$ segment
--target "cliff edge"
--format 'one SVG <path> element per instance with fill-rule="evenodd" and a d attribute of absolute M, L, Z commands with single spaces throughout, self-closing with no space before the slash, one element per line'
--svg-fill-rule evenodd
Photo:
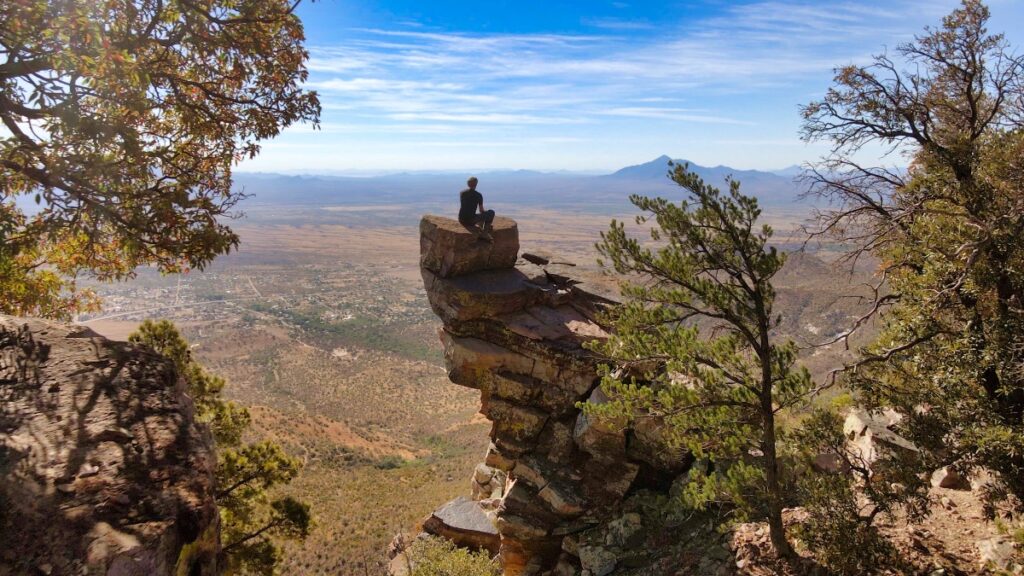
<path fill-rule="evenodd" d="M 587 342 L 608 337 L 598 315 L 613 302 L 588 292 L 543 259 L 533 257 L 518 264 L 518 228 L 513 220 L 499 218 L 494 222 L 493 242 L 485 242 L 457 222 L 438 216 L 425 216 L 421 222 L 421 271 L 431 307 L 445 324 L 440 332 L 449 378 L 456 384 L 481 390 L 481 412 L 492 422 L 491 445 L 484 464 L 474 472 L 474 497 L 495 525 L 505 574 L 577 574 L 593 560 L 577 546 L 575 535 L 607 521 L 631 488 L 667 482 L 689 463 L 686 455 L 672 452 L 658 443 L 657 425 L 631 430 L 591 421 L 577 407 L 577 403 L 606 401 L 599 387 L 598 358 L 583 345 Z"/>
<path fill-rule="evenodd" d="M 214 498 L 215 456 L 208 430 L 195 421 L 193 404 L 171 362 L 146 349 L 126 343 L 109 341 L 84 328 L 37 320 L 0 316 L 0 543 L 0 575 L 31 575 L 195 576 L 216 574 L 220 524 Z"/>
<path fill-rule="evenodd" d="M 481 391 L 481 411 L 492 423 L 487 459 L 472 472 L 471 499 L 461 498 L 438 509 L 424 524 L 424 530 L 470 548 L 498 550 L 506 576 L 646 576 L 652 574 L 793 574 L 796 568 L 779 563 L 771 551 L 766 524 L 754 521 L 719 530 L 721 519 L 710 514 L 665 514 L 656 503 L 672 496 L 695 464 L 691 455 L 669 448 L 662 435 L 662 422 L 653 415 L 636 414 L 631 424 L 592 421 L 576 406 L 607 401 L 599 386 L 599 361 L 584 344 L 608 337 L 598 313 L 615 303 L 584 290 L 569 275 L 572 269 L 526 253 L 519 259 L 518 227 L 511 219 L 496 219 L 493 243 L 477 240 L 476 234 L 449 219 L 426 215 L 421 222 L 421 270 L 430 305 L 443 322 L 440 337 L 450 380 Z M 984 477 L 966 479 L 945 468 L 933 474 L 932 500 L 937 503 L 927 517 L 909 524 L 899 517 L 878 520 L 877 529 L 905 565 L 885 573 L 945 573 L 957 574 L 1022 573 L 1016 545 L 983 510 Z M 852 450 L 870 461 L 881 450 L 917 450 L 892 429 L 895 422 L 886 413 L 866 414 L 855 410 L 847 414 L 845 430 Z M 808 513 L 802 507 L 784 510 L 784 520 L 791 529 L 807 521 Z M 822 454 L 817 462 L 828 468 L 830 454 Z M 805 567 L 813 573 L 820 568 L 811 560 Z"/>

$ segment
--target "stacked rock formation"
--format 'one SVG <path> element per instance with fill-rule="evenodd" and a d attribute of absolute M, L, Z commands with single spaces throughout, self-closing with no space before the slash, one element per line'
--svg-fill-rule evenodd
<path fill-rule="evenodd" d="M 630 431 L 615 423 L 593 421 L 577 408 L 578 403 L 607 401 L 598 386 L 598 358 L 584 347 L 585 342 L 608 337 L 596 316 L 612 302 L 582 290 L 576 283 L 533 264 L 516 265 L 519 245 L 517 223 L 499 217 L 494 223 L 493 242 L 485 242 L 454 220 L 426 215 L 421 222 L 421 270 L 431 307 L 445 324 L 440 334 L 451 381 L 481 391 L 482 412 L 493 424 L 486 466 L 507 473 L 507 481 L 494 510 L 505 574 L 578 574 L 581 563 L 570 536 L 606 521 L 631 488 L 673 478 L 687 463 L 685 457 L 660 445 L 657 422 L 642 422 Z M 474 494 L 487 505 L 497 494 L 475 488 Z M 479 484 L 487 469 L 478 469 L 474 482 Z"/>
<path fill-rule="evenodd" d="M 150 351 L 125 343 L 110 342 L 85 328 L 0 316 L 0 543 L 0 574 L 159 576 L 216 574 L 220 524 L 214 500 L 214 456 L 210 434 L 194 420 L 194 408 L 172 363 Z"/>

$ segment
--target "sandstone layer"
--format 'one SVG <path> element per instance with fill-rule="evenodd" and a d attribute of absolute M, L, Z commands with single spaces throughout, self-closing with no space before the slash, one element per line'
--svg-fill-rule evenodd
<path fill-rule="evenodd" d="M 194 408 L 172 363 L 150 351 L 125 343 L 111 342 L 83 328 L 42 321 L 0 316 L 0 543 L 0 575 L 214 575 L 219 541 L 218 513 L 214 501 L 214 455 L 208 431 L 194 420 Z"/>
<path fill-rule="evenodd" d="M 659 441 L 658 422 L 648 421 L 630 431 L 612 423 L 592 421 L 576 406 L 580 403 L 606 401 L 599 388 L 598 359 L 584 344 L 607 336 L 598 314 L 612 302 L 585 291 L 570 279 L 531 263 L 516 264 L 519 243 L 515 223 L 505 219 L 495 226 L 495 243 L 484 242 L 455 222 L 429 215 L 422 220 L 421 269 L 431 307 L 445 324 L 440 333 L 450 380 L 481 391 L 481 412 L 492 422 L 491 443 L 484 466 L 474 472 L 474 483 L 491 479 L 490 469 L 507 473 L 504 490 L 473 489 L 484 510 L 493 508 L 505 574 L 579 573 L 581 567 L 580 552 L 568 543 L 572 536 L 607 521 L 632 488 L 668 482 L 689 463 L 684 455 L 667 450 Z M 440 253 L 438 247 L 452 247 L 456 254 Z"/>

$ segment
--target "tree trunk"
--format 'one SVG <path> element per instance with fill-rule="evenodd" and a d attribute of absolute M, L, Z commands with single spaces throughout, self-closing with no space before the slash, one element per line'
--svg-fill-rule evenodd
<path fill-rule="evenodd" d="M 787 559 L 793 559 L 796 555 L 786 537 L 782 516 L 782 499 L 781 488 L 779 484 L 774 417 L 771 394 L 762 394 L 762 410 L 763 422 L 762 445 L 768 502 L 767 516 L 769 528 L 769 533 L 773 548 L 780 557 Z"/>

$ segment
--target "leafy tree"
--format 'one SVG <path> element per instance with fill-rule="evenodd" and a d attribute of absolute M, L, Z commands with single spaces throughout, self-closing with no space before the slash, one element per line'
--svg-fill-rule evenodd
<path fill-rule="evenodd" d="M 898 47 L 897 54 L 909 71 L 903 71 L 886 55 L 877 56 L 871 65 L 841 67 L 825 97 L 804 107 L 804 139 L 830 142 L 833 151 L 807 176 L 814 192 L 830 200 L 831 209 L 821 213 L 818 234 L 828 234 L 851 245 L 850 259 L 869 253 L 881 262 L 873 307 L 857 325 L 880 316 L 884 332 L 847 371 L 850 381 L 870 407 L 891 406 L 904 416 L 904 432 L 923 450 L 922 466 L 956 465 L 966 469 L 982 464 L 1000 473 L 1004 489 L 1024 498 L 1024 242 L 1024 164 L 1024 59 L 1013 55 L 1002 36 L 987 33 L 988 9 L 978 0 L 964 0 L 961 6 L 943 19 L 942 26 Z M 880 144 L 910 160 L 907 171 L 865 165 L 857 161 L 859 150 L 867 144 Z M 925 478 L 908 488 L 925 489 Z"/>
<path fill-rule="evenodd" d="M 223 221 L 242 196 L 230 188 L 233 164 L 258 153 L 260 140 L 274 137 L 285 127 L 299 121 L 317 121 L 320 109 L 316 94 L 299 88 L 307 76 L 303 29 L 290 0 L 203 1 L 179 0 L 130 0 L 118 3 L 77 0 L 28 0 L 0 3 L 0 147 L 0 255 L 0 285 L 5 288 L 0 311 L 66 317 L 91 302 L 76 295 L 73 276 L 86 271 L 103 280 L 129 278 L 137 266 L 151 263 L 167 273 L 201 267 L 238 244 L 238 238 Z M 22 195 L 34 196 L 38 208 L 28 214 Z"/>
<path fill-rule="evenodd" d="M 301 465 L 298 460 L 287 455 L 278 444 L 267 441 L 251 444 L 242 444 L 242 436 L 250 424 L 250 415 L 246 409 L 222 398 L 224 380 L 207 372 L 192 359 L 188 343 L 169 320 L 155 322 L 146 319 L 128 341 L 146 345 L 173 361 L 187 383 L 190 395 L 195 403 L 198 419 L 208 423 L 217 443 L 216 498 L 221 515 L 222 550 L 227 566 L 227 573 L 272 574 L 280 558 L 280 551 L 269 537 L 304 539 L 308 535 L 312 522 L 309 505 L 288 496 L 271 500 L 268 493 L 277 486 L 286 485 L 298 475 Z"/>
<path fill-rule="evenodd" d="M 784 530 L 781 512 L 785 498 L 778 451 L 780 427 L 776 419 L 778 412 L 802 403 L 812 386 L 808 371 L 795 367 L 797 350 L 793 342 L 779 342 L 774 332 L 780 320 L 773 310 L 775 292 L 770 282 L 786 258 L 768 245 L 773 230 L 756 222 L 761 214 L 756 199 L 741 194 L 739 182 L 729 180 L 729 190 L 723 194 L 683 166 L 675 166 L 671 178 L 689 193 L 689 199 L 677 205 L 661 198 L 631 197 L 632 204 L 648 214 L 636 217 L 638 225 L 650 222 L 653 247 L 627 235 L 623 224 L 614 221 L 597 247 L 607 265 L 623 276 L 622 292 L 628 301 L 611 313 L 612 337 L 594 348 L 614 361 L 615 369 L 608 368 L 602 383 L 612 402 L 584 408 L 600 416 L 628 419 L 639 413 L 663 417 L 669 440 L 709 463 L 690 472 L 683 498 L 688 505 L 699 508 L 728 499 L 740 513 L 754 512 L 768 518 L 773 547 L 783 557 L 794 556 Z"/>

